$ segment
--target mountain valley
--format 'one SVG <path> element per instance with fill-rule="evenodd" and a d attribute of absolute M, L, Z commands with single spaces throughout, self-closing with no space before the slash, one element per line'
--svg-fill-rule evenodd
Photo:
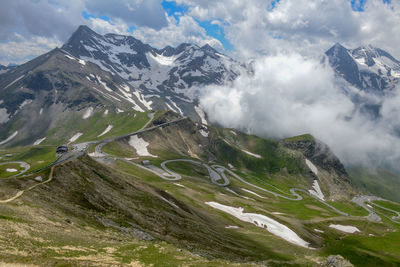
<path fill-rule="evenodd" d="M 0 258 L 0 265 L 67 266 L 393 266 L 400 264 L 400 206 L 398 196 L 399 176 L 387 168 L 374 173 L 364 166 L 345 166 L 326 144 L 309 134 L 279 139 L 267 138 L 212 124 L 200 106 L 198 97 L 204 86 L 231 83 L 243 73 L 251 75 L 252 67 L 230 58 L 207 45 L 201 47 L 185 43 L 176 47 L 154 48 L 132 37 L 114 34 L 100 35 L 86 26 L 80 26 L 64 45 L 12 69 L 0 65 Z M 400 79 L 400 62 L 379 48 L 365 47 L 349 50 L 337 44 L 326 52 L 327 59 L 343 83 L 367 94 L 379 95 L 389 93 Z M 348 93 L 353 102 L 370 107 L 363 99 Z M 55 153 L 62 144 L 68 150 L 64 153 Z M 372 107 L 379 115 L 379 104 Z M 339 265 L 329 265 L 333 260 Z"/>

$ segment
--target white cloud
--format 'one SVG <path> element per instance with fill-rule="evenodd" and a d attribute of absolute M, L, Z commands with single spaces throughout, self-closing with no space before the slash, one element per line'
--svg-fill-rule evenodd
<path fill-rule="evenodd" d="M 174 17 L 165 15 L 167 19 L 168 25 L 165 27 L 159 30 L 143 27 L 140 28 L 134 31 L 133 36 L 149 44 L 158 48 L 162 48 L 166 46 L 166 45 L 175 46 L 185 42 L 190 43 L 196 44 L 201 46 L 207 44 L 213 47 L 218 49 L 222 49 L 222 45 L 220 41 L 207 35 L 205 29 L 200 26 L 192 17 L 184 15 L 180 17 L 179 21 L 175 20 Z"/>
<path fill-rule="evenodd" d="M 164 16 L 164 11 L 160 0 L 115 0 L 111 1 L 107 0 L 84 0 L 85 6 L 91 14 L 98 16 L 108 16 L 112 20 L 116 21 L 117 20 L 122 21 L 127 24 L 138 27 L 147 27 L 157 29 L 167 26 L 167 22 Z"/>
<path fill-rule="evenodd" d="M 0 43 L 0 64 L 6 65 L 11 62 L 12 63 L 21 64 L 32 58 L 32 55 L 40 55 L 48 52 L 52 49 L 58 46 L 61 46 L 62 44 L 57 38 L 53 38 L 39 37 L 35 36 L 28 39 L 18 34 L 15 34 L 13 40 L 5 43 Z"/>
<path fill-rule="evenodd" d="M 274 56 L 264 57 L 256 61 L 254 67 L 255 71 L 254 76 L 241 76 L 230 86 L 210 86 L 204 89 L 200 102 L 201 106 L 207 113 L 210 122 L 217 122 L 223 126 L 241 129 L 247 132 L 264 136 L 283 138 L 306 133 L 310 133 L 330 146 L 341 159 L 348 164 L 364 163 L 378 165 L 386 161 L 391 161 L 395 167 L 400 157 L 400 142 L 394 131 L 395 127 L 389 126 L 393 123 L 399 126 L 400 122 L 396 115 L 399 110 L 400 94 L 383 99 L 382 120 L 374 121 L 357 112 L 354 105 L 335 82 L 333 71 L 328 67 L 321 64 L 318 60 L 308 59 L 296 54 Z"/>
<path fill-rule="evenodd" d="M 201 0 L 177 0 L 178 3 L 188 5 L 190 15 L 201 20 L 213 20 L 218 19 L 224 22 L 224 29 L 227 39 L 235 46 L 237 55 L 245 59 L 249 57 L 255 57 L 261 54 L 275 54 L 283 51 L 288 52 L 295 51 L 304 54 L 320 54 L 337 42 L 341 42 L 350 47 L 369 44 L 385 49 L 400 59 L 400 51 L 396 48 L 400 47 L 400 36 L 396 33 L 400 32 L 400 1 L 394 1 L 390 4 L 386 4 L 381 0 L 368 0 L 365 5 L 365 12 L 357 12 L 353 11 L 349 0 L 317 0 L 313 1 L 305 0 L 287 0 L 276 3 L 275 8 L 271 9 L 270 1 L 258 0 L 250 0 L 246 1 L 234 0 L 205 1 Z"/>
<path fill-rule="evenodd" d="M 128 25 L 122 21 L 118 19 L 115 21 L 107 21 L 100 18 L 90 18 L 88 22 L 90 28 L 96 32 L 100 34 L 114 33 L 119 34 L 125 35 L 129 35 L 128 31 Z"/>

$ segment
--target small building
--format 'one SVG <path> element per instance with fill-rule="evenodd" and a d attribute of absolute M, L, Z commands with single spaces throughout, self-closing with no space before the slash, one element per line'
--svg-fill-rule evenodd
<path fill-rule="evenodd" d="M 59 146 L 56 151 L 57 154 L 62 154 L 68 152 L 68 147 L 66 146 Z"/>
<path fill-rule="evenodd" d="M 150 161 L 148 160 L 144 160 L 141 162 L 143 166 L 149 166 L 150 165 Z"/>

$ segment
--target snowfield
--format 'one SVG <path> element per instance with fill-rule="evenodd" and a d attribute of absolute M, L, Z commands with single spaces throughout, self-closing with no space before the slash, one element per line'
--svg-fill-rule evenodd
<path fill-rule="evenodd" d="M 259 227 L 264 228 L 271 233 L 293 244 L 301 246 L 306 248 L 310 248 L 309 243 L 299 237 L 296 233 L 286 226 L 264 215 L 253 213 L 244 213 L 241 207 L 237 208 L 229 206 L 224 205 L 216 202 L 206 202 L 204 203 L 214 208 L 225 212 L 230 214 L 239 219 L 246 222 L 252 223 Z"/>
<path fill-rule="evenodd" d="M 240 150 L 247 154 L 257 158 L 262 158 L 261 155 L 256 154 L 243 149 Z"/>
<path fill-rule="evenodd" d="M 113 125 L 108 125 L 106 129 L 100 134 L 96 137 L 100 137 L 104 135 L 110 131 L 113 127 Z"/>
<path fill-rule="evenodd" d="M 84 134 L 80 132 L 77 133 L 69 139 L 69 143 L 71 143 L 75 141 L 82 135 Z"/>
<path fill-rule="evenodd" d="M 247 192 L 256 196 L 263 199 L 266 198 L 250 190 L 243 188 L 241 189 L 246 192 Z"/>
<path fill-rule="evenodd" d="M 313 186 L 312 184 L 313 190 L 308 190 L 310 194 L 324 201 L 324 196 L 321 190 L 319 185 L 318 180 L 315 179 L 313 182 Z"/>
<path fill-rule="evenodd" d="M 329 227 L 333 228 L 346 233 L 351 233 L 360 232 L 360 230 L 356 227 L 352 226 L 348 226 L 335 224 L 330 224 Z"/>
<path fill-rule="evenodd" d="M 232 225 L 227 225 L 229 226 L 225 226 L 225 228 L 230 229 L 237 229 L 240 227 Z"/>
<path fill-rule="evenodd" d="M 87 154 L 91 157 L 97 158 L 104 157 L 104 154 L 102 153 L 100 153 L 96 151 L 94 152 L 93 152 Z"/>
<path fill-rule="evenodd" d="M 133 91 L 135 92 L 132 92 L 141 103 L 142 104 L 149 110 L 152 110 L 151 106 L 153 102 L 151 101 L 147 101 L 143 95 L 138 91 Z"/>
<path fill-rule="evenodd" d="M 9 115 L 6 108 L 0 108 L 0 124 L 5 123 L 9 120 L 9 119 L 10 113 Z"/>
<path fill-rule="evenodd" d="M 305 159 L 305 162 L 306 164 L 315 175 L 319 174 L 318 173 L 318 170 L 316 166 L 310 161 L 307 159 Z"/>
<path fill-rule="evenodd" d="M 169 66 L 173 66 L 176 58 L 176 56 L 169 56 L 169 57 L 157 54 L 153 55 L 152 53 L 147 53 L 146 56 L 150 57 L 152 59 L 156 62 L 161 65 Z"/>
<path fill-rule="evenodd" d="M 5 144 L 13 139 L 18 133 L 18 131 L 15 131 L 14 133 L 4 140 L 2 141 L 0 141 L 0 145 L 1 145 Z"/>
<path fill-rule="evenodd" d="M 9 84 L 3 89 L 5 89 L 17 82 L 22 79 L 25 75 L 25 74 L 19 77 Z"/>
<path fill-rule="evenodd" d="M 39 139 L 34 142 L 33 145 L 34 146 L 38 145 L 43 142 L 46 138 L 46 137 Z"/>
<path fill-rule="evenodd" d="M 226 190 L 231 193 L 236 195 L 240 195 L 239 194 L 229 188 L 225 187 Z"/>
<path fill-rule="evenodd" d="M 194 108 L 199 117 L 200 117 L 201 121 L 202 124 L 207 125 L 207 120 L 205 118 L 205 114 L 203 110 L 199 107 L 198 106 L 194 106 Z"/>
<path fill-rule="evenodd" d="M 203 130 L 205 129 L 200 129 L 199 131 L 202 136 L 204 137 L 208 137 L 209 133 L 210 132 Z"/>
<path fill-rule="evenodd" d="M 163 197 L 160 198 L 169 204 L 173 207 L 179 209 L 180 209 L 176 204 L 170 201 Z"/>
<path fill-rule="evenodd" d="M 157 157 L 156 155 L 152 155 L 152 154 L 148 152 L 147 147 L 150 144 L 141 138 L 136 135 L 134 135 L 130 137 L 129 144 L 131 146 L 135 149 L 138 155 L 141 156 Z"/>
<path fill-rule="evenodd" d="M 83 115 L 82 119 L 86 119 L 90 117 L 92 115 L 93 111 L 93 107 L 88 107 L 90 108 L 87 108 Z"/>

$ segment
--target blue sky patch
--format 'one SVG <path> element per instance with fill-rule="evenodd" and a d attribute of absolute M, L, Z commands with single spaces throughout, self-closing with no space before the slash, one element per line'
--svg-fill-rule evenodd
<path fill-rule="evenodd" d="M 177 21 L 179 21 L 179 17 L 183 15 L 188 12 L 188 7 L 184 5 L 178 5 L 176 2 L 172 1 L 165 1 L 165 0 L 162 2 L 162 6 L 169 16 L 173 16 Z"/>
<path fill-rule="evenodd" d="M 199 24 L 200 26 L 206 30 L 207 35 L 219 40 L 223 46 L 225 50 L 230 51 L 234 49 L 233 45 L 225 38 L 225 34 L 223 28 L 217 24 L 214 24 L 210 21 L 202 21 L 196 20 Z M 187 6 L 183 5 L 179 5 L 174 1 L 165 1 L 165 0 L 162 2 L 162 6 L 169 16 L 173 16 L 178 22 L 179 23 L 180 16 L 181 16 L 187 13 L 189 9 Z"/>
<path fill-rule="evenodd" d="M 232 44 L 225 38 L 225 34 L 223 28 L 219 25 L 210 21 L 197 21 L 201 27 L 202 27 L 206 30 L 206 34 L 220 41 L 226 51 L 232 51 L 234 48 Z"/>
<path fill-rule="evenodd" d="M 106 21 L 110 22 L 110 18 L 107 16 L 95 16 L 92 14 L 90 14 L 86 11 L 82 11 L 82 16 L 85 20 L 89 20 L 91 18 L 99 18 Z"/>
<path fill-rule="evenodd" d="M 367 1 L 368 0 L 351 0 L 351 5 L 353 10 L 355 11 L 362 12 L 364 11 L 364 7 Z M 390 4 L 391 2 L 391 0 L 382 0 L 382 2 L 386 4 Z"/>

